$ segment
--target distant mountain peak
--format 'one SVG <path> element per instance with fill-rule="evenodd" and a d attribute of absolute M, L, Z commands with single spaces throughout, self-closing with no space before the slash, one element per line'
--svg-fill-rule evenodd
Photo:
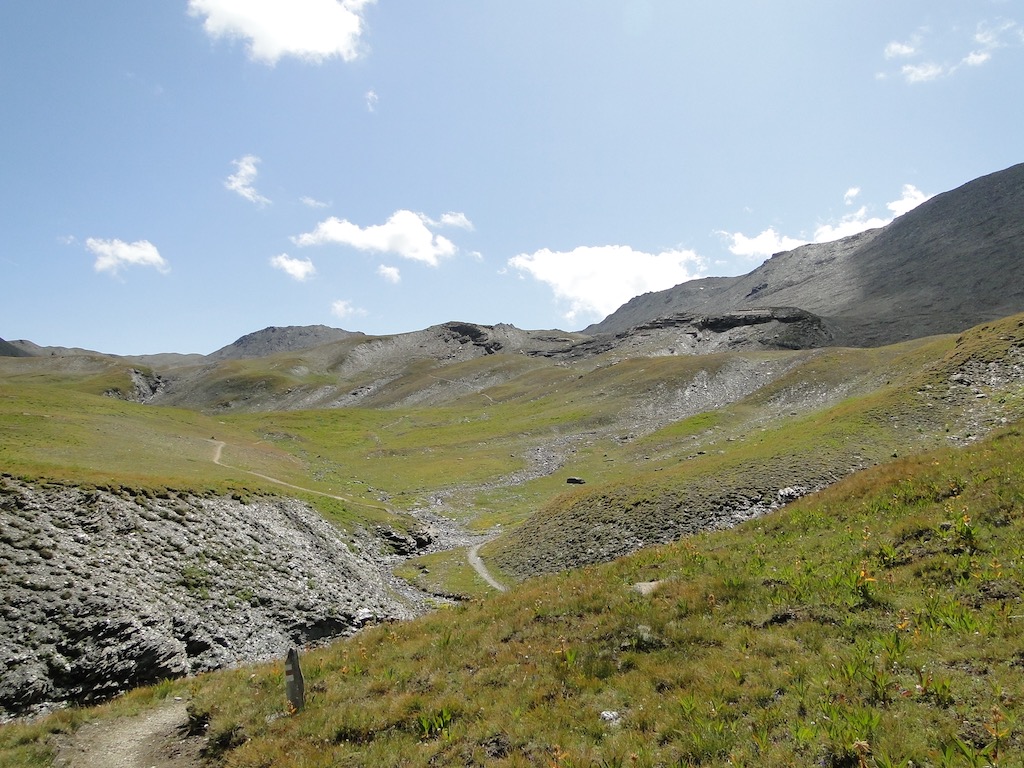
<path fill-rule="evenodd" d="M 12 344 L 0 338 L 0 357 L 24 357 L 31 356 L 31 353 Z"/>
<path fill-rule="evenodd" d="M 958 332 L 979 323 L 1024 311 L 1024 164 L 1019 164 L 935 196 L 884 227 L 830 242 L 811 244 L 776 254 L 745 276 L 704 278 L 632 299 L 602 321 L 583 330 L 589 334 L 621 334 L 662 318 L 683 314 L 718 314 L 775 306 L 796 307 L 821 317 L 834 334 L 834 344 L 846 346 L 876 346 L 936 334 Z"/>
<path fill-rule="evenodd" d="M 217 360 L 255 358 L 282 352 L 302 350 L 363 334 L 330 327 L 323 325 L 304 326 L 268 327 L 241 337 L 234 342 L 216 351 L 208 356 L 208 360 Z"/>

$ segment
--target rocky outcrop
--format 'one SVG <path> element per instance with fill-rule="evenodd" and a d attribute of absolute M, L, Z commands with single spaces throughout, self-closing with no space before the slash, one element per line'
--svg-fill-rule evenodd
<path fill-rule="evenodd" d="M 301 501 L 267 496 L 245 504 L 238 499 L 172 493 L 151 494 L 124 489 L 88 490 L 60 485 L 35 485 L 0 475 L 0 589 L 5 597 L 0 610 L 0 720 L 62 703 L 98 701 L 135 686 L 215 668 L 281 656 L 289 648 L 347 634 L 369 621 L 414 616 L 422 607 L 396 595 L 380 542 L 368 532 L 354 536 L 338 530 Z"/>
<path fill-rule="evenodd" d="M 765 307 L 712 314 L 677 313 L 656 318 L 617 336 L 621 346 L 629 347 L 642 339 L 647 346 L 651 346 L 651 338 L 661 336 L 664 342 L 672 345 L 665 351 L 671 354 L 704 354 L 735 348 L 809 349 L 827 346 L 833 341 L 833 334 L 823 319 L 807 311 L 793 307 Z"/>
<path fill-rule="evenodd" d="M 127 372 L 133 385 L 131 391 L 126 392 L 118 388 L 107 389 L 104 394 L 110 397 L 144 404 L 150 402 L 162 392 L 166 385 L 166 380 L 158 374 L 133 368 Z"/>
<path fill-rule="evenodd" d="M 502 341 L 492 338 L 490 331 L 494 330 L 487 327 L 469 323 L 449 322 L 442 327 L 448 331 L 453 339 L 463 344 L 470 343 L 482 349 L 488 354 L 493 354 L 503 348 Z"/>

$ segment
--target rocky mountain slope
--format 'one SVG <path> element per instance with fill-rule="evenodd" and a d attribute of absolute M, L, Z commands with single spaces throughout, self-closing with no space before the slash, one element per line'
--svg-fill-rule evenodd
<path fill-rule="evenodd" d="M 12 357 L 29 356 L 29 353 L 2 339 L 0 339 L 0 356 L 8 356 Z"/>
<path fill-rule="evenodd" d="M 821 317 L 824 326 L 831 331 L 831 343 L 848 346 L 873 346 L 942 333 L 957 332 L 975 324 L 1024 310 L 1024 283 L 1020 279 L 1024 266 L 1024 163 L 983 177 L 935 197 L 883 227 L 829 243 L 813 244 L 777 254 L 746 276 L 694 280 L 664 291 L 636 297 L 604 320 L 585 329 L 591 335 L 622 334 L 656 320 L 677 315 L 711 315 L 776 306 L 796 307 Z"/>
<path fill-rule="evenodd" d="M 241 337 L 234 342 L 206 356 L 206 361 L 214 361 L 260 357 L 281 352 L 288 352 L 311 348 L 361 334 L 321 325 L 306 326 L 270 327 Z"/>

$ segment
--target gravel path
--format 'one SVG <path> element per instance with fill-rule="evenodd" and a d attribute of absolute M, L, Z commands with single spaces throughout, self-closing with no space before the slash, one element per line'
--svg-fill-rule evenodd
<path fill-rule="evenodd" d="M 124 717 L 85 725 L 76 732 L 72 740 L 62 746 L 54 764 L 55 768 L 201 768 L 200 752 L 205 739 L 197 736 L 189 736 L 184 732 L 188 721 L 185 701 L 173 700 L 133 717 Z"/>
<path fill-rule="evenodd" d="M 487 542 L 482 542 L 470 547 L 467 551 L 468 561 L 480 576 L 492 587 L 499 592 L 503 592 L 507 591 L 507 587 L 493 577 L 482 560 L 479 555 L 479 550 L 482 544 Z"/>

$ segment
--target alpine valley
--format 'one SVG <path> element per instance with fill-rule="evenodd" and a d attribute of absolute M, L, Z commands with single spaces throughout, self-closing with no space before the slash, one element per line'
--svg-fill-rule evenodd
<path fill-rule="evenodd" d="M 700 279 L 633 299 L 599 323 L 577 333 L 455 321 L 398 336 L 373 336 L 323 326 L 266 328 L 207 355 L 121 356 L 0 339 L 0 716 L 0 763 L 27 766 L 69 761 L 78 733 L 166 705 L 177 696 L 188 702 L 187 730 L 204 745 L 196 766 L 533 765 L 1017 765 L 1024 753 L 1024 652 L 1020 644 L 1024 578 L 1024 163 L 936 196 L 883 228 L 774 255 L 748 275 Z M 282 659 L 291 646 L 304 648 L 307 702 L 301 713 L 285 710 Z"/>

